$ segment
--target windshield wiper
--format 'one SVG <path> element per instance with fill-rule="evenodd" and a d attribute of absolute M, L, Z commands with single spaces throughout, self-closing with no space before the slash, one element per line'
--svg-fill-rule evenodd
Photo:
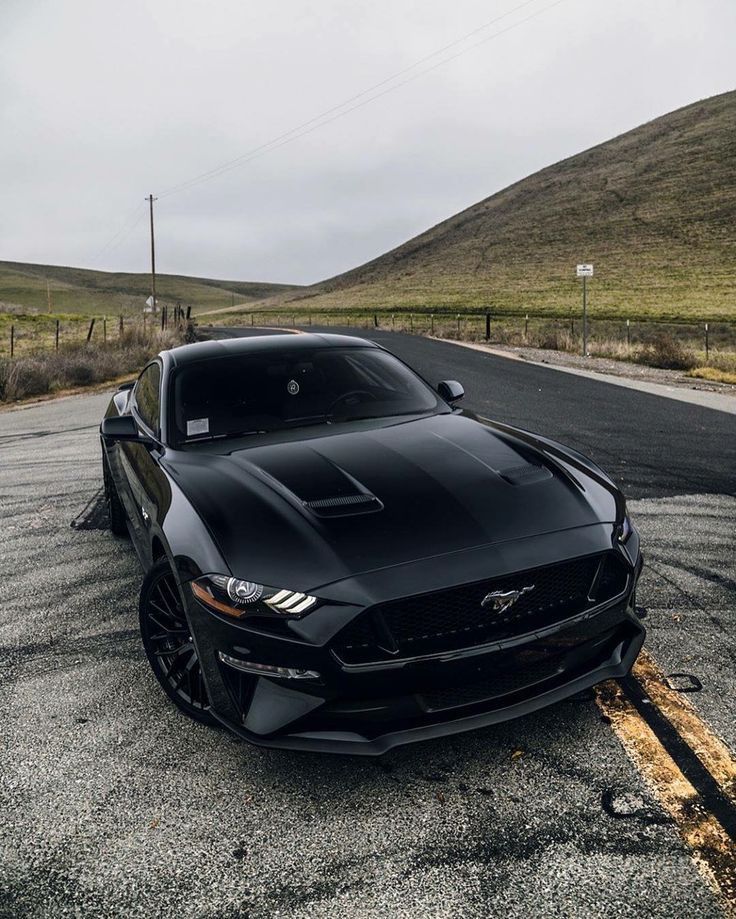
<path fill-rule="evenodd" d="M 189 444 L 207 442 L 222 439 L 242 437 L 254 435 L 269 433 L 264 430 L 245 430 L 238 432 L 230 432 L 202 437 L 188 439 L 184 441 L 185 444 Z"/>

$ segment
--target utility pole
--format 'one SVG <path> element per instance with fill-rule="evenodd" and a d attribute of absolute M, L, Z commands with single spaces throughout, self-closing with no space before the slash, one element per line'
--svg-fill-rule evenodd
<path fill-rule="evenodd" d="M 150 193 L 148 197 L 150 212 L 150 228 L 151 250 L 151 285 L 152 307 L 152 312 L 156 313 L 156 283 L 155 260 L 154 224 L 153 209 L 153 203 L 156 198 Z"/>

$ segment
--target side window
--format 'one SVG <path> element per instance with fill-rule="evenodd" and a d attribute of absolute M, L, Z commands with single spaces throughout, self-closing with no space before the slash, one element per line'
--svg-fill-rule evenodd
<path fill-rule="evenodd" d="M 157 435 L 159 431 L 160 387 L 160 368 L 157 362 L 144 369 L 137 382 L 134 392 L 135 404 L 140 417 L 147 427 Z"/>

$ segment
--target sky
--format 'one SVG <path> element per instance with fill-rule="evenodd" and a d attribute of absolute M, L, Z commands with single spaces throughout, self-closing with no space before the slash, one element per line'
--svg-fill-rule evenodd
<path fill-rule="evenodd" d="M 736 88 L 735 0 L 286 0 L 267 3 L 240 0 L 0 0 L 0 259 L 124 271 L 147 271 L 150 264 L 146 195 L 154 193 L 158 271 L 220 278 L 310 284 L 355 267 L 532 172 L 693 101 Z M 237 165 L 191 185 L 188 181 L 241 158 Z"/>

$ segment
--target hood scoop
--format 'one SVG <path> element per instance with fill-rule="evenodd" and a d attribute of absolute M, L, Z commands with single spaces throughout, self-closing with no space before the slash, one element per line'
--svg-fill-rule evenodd
<path fill-rule="evenodd" d="M 383 510 L 384 505 L 367 487 L 334 461 L 310 446 L 293 444 L 278 452 L 252 451 L 251 455 L 261 473 L 266 476 L 281 493 L 313 514 L 322 518 L 331 518 L 373 513 Z"/>

